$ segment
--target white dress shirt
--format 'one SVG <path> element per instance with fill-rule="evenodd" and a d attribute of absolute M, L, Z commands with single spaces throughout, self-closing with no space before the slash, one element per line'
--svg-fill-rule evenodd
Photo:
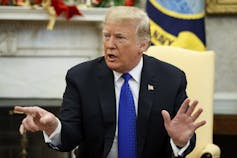
<path fill-rule="evenodd" d="M 136 112 L 137 114 L 138 106 L 138 101 L 140 86 L 141 77 L 141 73 L 143 65 L 143 58 L 141 58 L 141 59 L 137 66 L 132 69 L 129 73 L 132 77 L 129 81 L 129 85 L 133 95 L 135 106 Z M 122 76 L 122 73 L 120 73 L 113 71 L 114 77 L 116 101 L 116 111 L 117 115 L 116 116 L 118 117 L 118 109 L 120 92 L 124 79 L 120 76 Z M 45 141 L 46 143 L 50 143 L 54 145 L 55 146 L 59 145 L 61 142 L 61 138 L 60 140 L 61 134 L 61 123 L 58 119 L 59 124 L 56 130 L 52 133 L 50 137 L 49 138 L 45 132 L 43 132 Z M 118 122 L 116 122 L 116 128 L 116 132 L 113 144 L 111 149 L 107 157 L 108 158 L 116 158 L 118 157 L 117 138 L 117 128 Z M 186 150 L 190 143 L 189 141 L 187 144 L 187 145 L 180 149 L 173 143 L 172 139 L 170 139 L 170 142 L 175 156 L 182 155 L 182 153 Z M 118 118 L 117 117 L 116 121 L 118 120 Z"/>

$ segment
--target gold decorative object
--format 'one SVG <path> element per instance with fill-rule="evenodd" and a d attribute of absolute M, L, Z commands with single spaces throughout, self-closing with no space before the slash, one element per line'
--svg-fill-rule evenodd
<path fill-rule="evenodd" d="M 207 14 L 237 14 L 237 0 L 206 0 L 206 10 Z"/>
<path fill-rule="evenodd" d="M 25 132 L 22 136 L 21 141 L 21 154 L 20 152 L 21 158 L 27 158 L 28 154 L 27 150 L 28 142 L 27 134 Z M 12 110 L 10 110 L 9 113 L 9 115 L 23 115 L 24 113 L 18 111 Z"/>
<path fill-rule="evenodd" d="M 21 153 L 21 157 L 23 158 L 27 158 L 28 152 L 27 151 L 28 139 L 26 134 L 25 132 L 22 136 L 21 143 L 21 150 L 22 148 Z"/>

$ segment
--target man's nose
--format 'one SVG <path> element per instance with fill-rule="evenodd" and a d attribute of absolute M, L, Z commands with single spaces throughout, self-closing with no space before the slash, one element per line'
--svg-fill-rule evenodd
<path fill-rule="evenodd" d="M 115 41 L 114 37 L 110 37 L 106 42 L 106 46 L 110 48 L 114 48 L 115 46 Z"/>

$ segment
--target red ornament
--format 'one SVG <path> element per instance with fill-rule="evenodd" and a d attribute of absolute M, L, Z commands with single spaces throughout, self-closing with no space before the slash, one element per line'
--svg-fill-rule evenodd
<path fill-rule="evenodd" d="M 82 15 L 82 14 L 77 8 L 75 5 L 71 6 L 69 6 L 62 2 L 64 1 L 61 0 L 52 0 L 51 3 L 51 4 L 54 8 L 57 15 L 58 17 L 63 11 L 65 15 L 67 20 L 69 20 L 72 16 L 77 15 L 83 16 Z"/>
<path fill-rule="evenodd" d="M 35 4 L 41 4 L 42 2 L 42 0 L 35 0 L 34 3 Z"/>
<path fill-rule="evenodd" d="M 125 4 L 123 5 L 128 6 L 134 6 L 135 2 L 135 0 L 125 0 Z"/>
<path fill-rule="evenodd" d="M 2 5 L 8 5 L 9 4 L 9 0 L 2 0 Z"/>

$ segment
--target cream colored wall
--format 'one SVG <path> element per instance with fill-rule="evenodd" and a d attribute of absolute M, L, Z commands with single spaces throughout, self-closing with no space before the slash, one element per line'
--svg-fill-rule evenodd
<path fill-rule="evenodd" d="M 237 15 L 235 16 L 207 16 L 206 21 L 206 32 L 207 48 L 210 49 L 215 50 L 216 54 L 216 63 L 215 92 L 222 92 L 237 93 Z"/>
<path fill-rule="evenodd" d="M 236 114 L 237 112 L 237 28 L 237 15 L 233 16 L 208 16 L 207 14 L 205 21 L 206 32 L 207 48 L 214 50 L 216 55 L 215 74 L 215 92 L 214 105 L 215 113 Z"/>

